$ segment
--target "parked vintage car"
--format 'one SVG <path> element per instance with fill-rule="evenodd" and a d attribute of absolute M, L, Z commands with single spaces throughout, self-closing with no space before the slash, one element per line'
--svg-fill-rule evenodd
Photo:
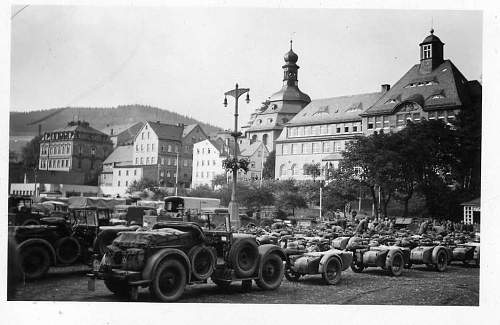
<path fill-rule="evenodd" d="M 9 196 L 8 201 L 8 225 L 11 226 L 40 225 L 40 219 L 47 216 L 39 211 L 34 211 L 32 208 L 33 202 L 31 197 L 23 196 Z"/>
<path fill-rule="evenodd" d="M 379 267 L 390 272 L 391 275 L 396 276 L 400 276 L 402 273 L 405 266 L 409 264 L 409 257 L 410 253 L 409 249 L 397 246 L 391 246 L 375 244 L 371 244 L 368 240 L 364 240 L 358 237 L 351 237 L 345 248 L 353 253 L 353 260 L 351 266 L 353 272 L 359 273 L 368 267 Z"/>
<path fill-rule="evenodd" d="M 286 255 L 285 276 L 288 280 L 294 282 L 299 280 L 301 276 L 310 275 L 321 274 L 325 283 L 329 285 L 337 284 L 340 280 L 342 271 L 344 271 L 351 265 L 353 257 L 352 252 L 344 251 L 346 243 L 346 241 L 334 240 L 333 249 L 328 249 L 320 251 L 308 252 L 295 246 L 288 246 L 285 250 Z"/>
<path fill-rule="evenodd" d="M 17 243 L 20 256 L 21 266 L 27 280 L 31 280 L 43 277 L 47 273 L 50 266 L 57 265 L 70 265 L 79 261 L 88 262 L 93 254 L 103 255 L 104 247 L 110 244 L 120 231 L 135 231 L 139 226 L 109 226 L 111 206 L 115 203 L 111 199 L 76 197 L 69 200 L 70 215 L 68 219 L 61 217 L 47 217 L 39 219 L 40 225 L 19 226 L 14 228 L 14 237 Z"/>
<path fill-rule="evenodd" d="M 164 302 L 176 301 L 181 297 L 187 284 L 207 283 L 209 278 L 218 286 L 226 289 L 233 281 L 241 281 L 245 289 L 250 289 L 253 279 L 261 289 L 274 290 L 280 286 L 284 272 L 285 253 L 279 246 L 268 244 L 258 246 L 254 236 L 230 232 L 228 224 L 225 230 L 204 230 L 197 223 L 177 221 L 171 221 L 157 224 L 150 231 L 122 232 L 107 249 L 102 259 L 95 259 L 93 272 L 89 276 L 89 289 L 92 290 L 96 279 L 102 279 L 109 290 L 118 296 L 127 296 L 133 300 L 137 299 L 138 287 L 148 287 L 151 295 Z"/>
<path fill-rule="evenodd" d="M 469 243 L 460 244 L 456 247 L 452 249 L 452 256 L 453 254 L 452 261 L 460 261 L 466 265 L 473 263 L 479 267 L 480 263 L 480 242 L 467 242 Z"/>

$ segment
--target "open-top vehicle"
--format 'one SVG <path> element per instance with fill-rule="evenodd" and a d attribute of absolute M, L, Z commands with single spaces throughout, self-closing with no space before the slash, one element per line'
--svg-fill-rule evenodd
<path fill-rule="evenodd" d="M 325 283 L 329 285 L 337 284 L 340 280 L 342 271 L 344 271 L 351 265 L 353 257 L 353 253 L 342 250 L 346 243 L 334 240 L 333 250 L 326 246 L 320 251 L 309 252 L 303 249 L 290 245 L 285 250 L 286 256 L 285 277 L 290 281 L 294 282 L 299 280 L 301 276 L 319 274 L 321 274 Z"/>
<path fill-rule="evenodd" d="M 438 242 L 435 242 L 429 239 L 423 239 L 419 241 L 419 245 L 411 250 L 410 257 L 410 265 L 426 265 L 428 269 L 435 270 L 442 272 L 446 271 L 448 265 L 451 263 L 453 255 L 451 248 L 445 246 Z"/>
<path fill-rule="evenodd" d="M 20 255 L 21 266 L 26 278 L 30 280 L 42 277 L 47 273 L 50 266 L 57 265 L 69 265 L 81 261 L 87 262 L 93 254 L 103 255 L 104 247 L 110 244 L 120 231 L 129 231 L 136 230 L 139 226 L 109 226 L 111 208 L 115 202 L 111 199 L 76 197 L 69 200 L 70 213 L 68 218 L 58 217 L 46 217 L 39 220 L 41 224 L 15 227 L 13 231 Z"/>
<path fill-rule="evenodd" d="M 241 281 L 244 289 L 250 289 L 253 279 L 259 287 L 266 290 L 273 290 L 280 286 L 284 272 L 283 261 L 286 255 L 279 246 L 269 244 L 258 246 L 254 236 L 243 234 L 232 233 L 228 228 L 220 230 L 202 229 L 197 223 L 177 221 L 170 221 L 156 224 L 152 230 L 121 233 L 108 247 L 102 259 L 95 260 L 93 272 L 89 276 L 89 290 L 94 288 L 95 279 L 102 279 L 109 290 L 117 295 L 129 297 L 133 300 L 137 299 L 138 287 L 148 287 L 151 294 L 159 300 L 166 302 L 179 300 L 188 284 L 205 283 L 210 279 L 218 286 L 225 288 L 235 281 Z M 208 219 L 208 225 L 212 224 Z"/>

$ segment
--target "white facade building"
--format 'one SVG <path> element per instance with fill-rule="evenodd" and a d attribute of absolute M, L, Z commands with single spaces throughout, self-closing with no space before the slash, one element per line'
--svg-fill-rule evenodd
<path fill-rule="evenodd" d="M 226 174 L 226 173 L 222 166 L 222 161 L 230 155 L 230 150 L 234 147 L 229 145 L 219 138 L 215 140 L 208 139 L 198 142 L 193 145 L 193 156 L 192 183 L 191 187 L 195 188 L 202 185 L 212 185 L 212 181 L 217 175 Z"/>

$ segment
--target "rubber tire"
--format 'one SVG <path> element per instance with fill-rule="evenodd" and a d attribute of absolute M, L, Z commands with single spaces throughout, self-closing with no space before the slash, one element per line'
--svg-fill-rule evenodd
<path fill-rule="evenodd" d="M 229 259 L 230 263 L 235 271 L 236 275 L 240 277 L 250 277 L 255 274 L 258 266 L 259 265 L 258 260 L 259 260 L 258 247 L 255 241 L 250 239 L 244 238 L 235 241 L 232 245 L 229 254 Z"/>
<path fill-rule="evenodd" d="M 100 233 L 99 233 L 94 242 L 93 248 L 94 252 L 94 254 L 99 254 L 100 256 L 104 255 L 106 246 L 110 245 L 117 236 L 117 232 L 113 230 L 105 230 Z"/>
<path fill-rule="evenodd" d="M 178 300 L 182 295 L 186 287 L 187 279 L 186 271 L 182 263 L 177 260 L 173 259 L 168 259 L 160 263 L 160 264 L 156 269 L 153 275 L 151 283 L 149 288 L 152 295 L 162 302 L 170 302 Z M 166 275 L 174 276 L 174 287 L 171 292 L 165 291 L 164 285 L 168 283 L 165 282 L 166 279 L 161 278 Z"/>
<path fill-rule="evenodd" d="M 214 250 L 204 245 L 199 245 L 192 247 L 188 254 L 189 259 L 191 264 L 191 271 L 194 278 L 198 280 L 205 280 L 209 278 L 212 274 L 215 268 L 216 264 L 216 256 Z M 196 261 L 200 259 L 202 257 L 202 269 L 196 268 Z"/>
<path fill-rule="evenodd" d="M 439 250 L 436 257 L 437 261 L 435 265 L 438 272 L 442 272 L 446 271 L 448 263 L 448 258 L 447 254 L 445 250 L 441 249 L 442 250 Z M 441 259 L 441 263 L 440 261 Z"/>
<path fill-rule="evenodd" d="M 402 274 L 404 267 L 404 258 L 402 253 L 400 252 L 395 252 L 386 263 L 386 268 L 390 271 L 393 276 L 399 276 Z M 394 262 L 399 260 L 399 266 L 394 267 Z"/>
<path fill-rule="evenodd" d="M 327 285 L 334 285 L 338 283 L 340 281 L 341 277 L 342 269 L 340 261 L 337 258 L 333 257 L 327 261 L 323 267 L 323 271 L 322 276 L 323 279 Z M 333 271 L 334 272 L 333 277 L 331 273 L 331 272 Z"/>
<path fill-rule="evenodd" d="M 57 261 L 62 264 L 67 265 L 75 263 L 81 255 L 81 247 L 78 241 L 73 237 L 68 236 L 59 239 L 55 242 L 54 247 L 56 255 Z"/>
<path fill-rule="evenodd" d="M 34 244 L 23 248 L 22 249 L 19 254 L 20 258 L 20 264 L 26 280 L 33 280 L 38 279 L 44 277 L 47 273 L 51 264 L 52 264 L 50 254 L 46 248 L 42 246 Z"/>
<path fill-rule="evenodd" d="M 256 283 L 261 289 L 268 290 L 274 290 L 280 286 L 284 275 L 284 265 L 282 260 L 280 256 L 276 254 L 272 253 L 267 255 L 262 259 L 261 266 L 261 271 L 258 279 L 256 279 Z"/>
<path fill-rule="evenodd" d="M 104 280 L 104 284 L 108 289 L 110 291 L 117 296 L 122 297 L 128 297 L 130 293 L 130 287 L 127 283 L 126 280 L 122 280 L 111 278 L 109 278 Z"/>
<path fill-rule="evenodd" d="M 356 263 L 352 262 L 354 263 L 351 263 L 351 267 L 352 271 L 356 273 L 361 273 L 364 269 L 364 265 L 362 264 Z"/>
<path fill-rule="evenodd" d="M 293 271 L 287 267 L 285 267 L 285 269 L 284 274 L 286 279 L 290 282 L 298 282 L 300 278 L 301 275 Z"/>
<path fill-rule="evenodd" d="M 22 224 L 22 226 L 39 225 L 40 225 L 40 222 L 38 220 L 34 219 L 27 219 L 29 220 L 25 220 Z"/>

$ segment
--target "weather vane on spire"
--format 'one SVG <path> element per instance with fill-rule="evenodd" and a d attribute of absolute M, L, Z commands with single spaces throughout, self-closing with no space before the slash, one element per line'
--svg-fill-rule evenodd
<path fill-rule="evenodd" d="M 290 35 L 290 50 L 292 50 L 293 37 L 295 34 L 295 32 L 292 32 Z"/>
<path fill-rule="evenodd" d="M 433 17 L 431 17 L 431 26 L 430 33 L 433 34 L 434 33 L 433 22 Z"/>

